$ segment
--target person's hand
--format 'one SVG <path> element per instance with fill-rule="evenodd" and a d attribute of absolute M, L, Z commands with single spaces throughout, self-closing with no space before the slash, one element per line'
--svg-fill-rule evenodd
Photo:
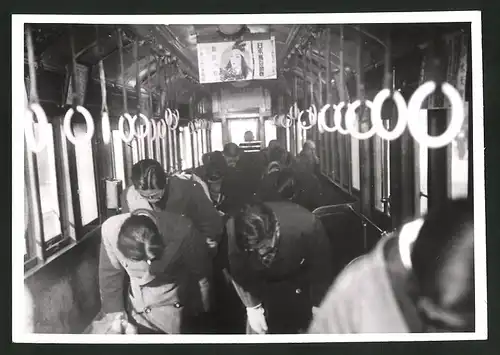
<path fill-rule="evenodd" d="M 124 328 L 123 326 L 127 323 L 128 323 L 127 319 L 127 315 L 126 312 L 111 312 L 113 313 L 108 313 L 103 317 L 103 321 L 108 324 L 110 324 L 110 327 L 107 332 L 111 334 L 123 334 Z"/>
<path fill-rule="evenodd" d="M 250 327 L 258 334 L 263 334 L 267 333 L 268 328 L 264 313 L 264 310 L 261 304 L 259 306 L 251 308 L 246 308 L 247 312 L 247 316 Z"/>
<path fill-rule="evenodd" d="M 107 333 L 110 334 L 137 334 L 138 332 L 137 327 L 128 321 L 128 317 L 126 312 L 112 312 L 114 313 L 109 313 L 105 315 L 104 319 L 112 324 L 111 325 Z"/>
<path fill-rule="evenodd" d="M 217 248 L 218 244 L 218 242 L 210 238 L 206 238 L 206 242 L 210 249 L 214 249 Z"/>
<path fill-rule="evenodd" d="M 200 280 L 199 279 L 199 284 L 202 302 L 203 308 L 205 312 L 209 312 L 211 307 L 211 300 L 210 283 L 208 279 L 209 278 L 204 278 Z"/>

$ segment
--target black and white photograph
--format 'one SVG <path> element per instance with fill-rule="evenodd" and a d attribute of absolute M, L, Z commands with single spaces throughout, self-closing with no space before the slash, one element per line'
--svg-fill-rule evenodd
<path fill-rule="evenodd" d="M 16 343 L 312 343 L 384 341 L 487 340 L 486 240 L 481 15 L 479 11 L 426 12 L 209 15 L 12 15 L 13 179 L 12 340 Z"/>

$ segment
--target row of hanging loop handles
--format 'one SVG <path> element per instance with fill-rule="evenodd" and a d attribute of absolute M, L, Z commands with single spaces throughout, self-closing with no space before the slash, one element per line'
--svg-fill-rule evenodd
<path fill-rule="evenodd" d="M 45 112 L 39 102 L 36 79 L 36 68 L 32 35 L 29 25 L 26 29 L 26 39 L 30 82 L 29 95 L 25 94 L 26 107 L 25 111 L 24 130 L 27 148 L 34 153 L 38 153 L 44 150 L 47 145 L 50 126 Z M 118 128 L 119 136 L 125 143 L 129 143 L 135 138 L 143 139 L 152 133 L 151 139 L 166 138 L 168 130 L 175 131 L 179 124 L 179 110 L 166 108 L 164 112 L 164 117 L 157 120 L 150 119 L 142 113 L 131 116 L 127 111 L 125 85 L 124 87 L 124 113 L 119 117 Z M 63 130 L 68 140 L 75 145 L 90 141 L 95 131 L 94 121 L 89 111 L 77 102 L 78 95 L 76 65 L 72 32 L 70 38 L 73 74 L 72 84 L 73 104 L 65 114 L 63 122 Z M 109 111 L 107 106 L 105 76 L 103 61 L 98 62 L 102 97 L 101 118 L 103 140 L 106 145 L 110 142 L 111 134 L 111 129 L 109 117 Z M 86 132 L 83 136 L 76 138 L 72 131 L 71 122 L 75 112 L 81 113 L 86 122 Z M 118 31 L 118 38 L 120 54 L 120 61 L 122 72 L 122 83 L 124 86 L 123 73 L 123 49 L 120 29 Z M 37 118 L 37 138 L 33 131 L 34 119 Z M 145 123 L 136 130 L 135 126 L 139 118 Z M 125 120 L 129 125 L 128 135 L 125 131 Z M 99 41 L 97 41 L 98 50 L 99 52 Z"/>
<path fill-rule="evenodd" d="M 318 111 L 314 103 L 306 110 L 299 110 L 297 103 L 291 105 L 287 114 L 275 115 L 271 118 L 275 125 L 285 128 L 291 128 L 295 121 L 300 129 L 308 130 L 317 124 L 320 133 L 336 131 L 343 135 L 349 134 L 359 140 L 368 139 L 376 135 L 383 139 L 390 141 L 397 139 L 403 134 L 407 125 L 411 135 L 421 145 L 430 148 L 439 148 L 448 145 L 460 133 L 465 117 L 465 110 L 464 103 L 457 89 L 448 83 L 442 83 L 441 90 L 450 102 L 451 110 L 451 117 L 447 129 L 440 136 L 430 136 L 426 131 L 425 126 L 419 123 L 422 104 L 426 98 L 435 91 L 437 86 L 434 81 L 429 81 L 418 87 L 407 104 L 400 92 L 395 91 L 391 94 L 390 89 L 383 89 L 376 95 L 373 101 L 364 100 L 364 104 L 371 112 L 371 128 L 365 132 L 360 132 L 357 128 L 358 119 L 355 111 L 363 104 L 359 99 L 351 103 L 347 102 L 341 102 L 337 104 L 326 104 Z M 389 97 L 393 99 L 398 113 L 396 126 L 391 130 L 387 130 L 383 125 L 382 112 L 382 106 Z M 328 126 L 326 119 L 326 114 L 329 109 L 333 110 L 333 126 Z M 309 124 L 303 123 L 302 116 L 306 113 L 308 114 Z M 345 129 L 342 125 L 342 111 L 345 107 Z"/>
<path fill-rule="evenodd" d="M 432 80 L 424 83 L 416 89 L 407 103 L 399 91 L 388 89 L 389 83 L 385 83 L 386 88 L 377 93 L 372 101 L 367 99 L 350 102 L 344 99 L 337 104 L 326 104 L 318 110 L 312 102 L 307 109 L 299 110 L 297 101 L 291 105 L 287 113 L 272 116 L 271 120 L 277 127 L 290 128 L 296 124 L 301 130 L 308 130 L 317 125 L 319 133 L 330 132 L 337 132 L 343 135 L 349 134 L 359 140 L 369 139 L 375 135 L 388 141 L 392 141 L 400 137 L 408 126 L 409 132 L 420 145 L 430 148 L 439 148 L 449 145 L 460 132 L 465 118 L 465 106 L 459 91 L 448 82 L 437 82 Z M 450 101 L 451 115 L 447 129 L 440 136 L 429 136 L 425 126 L 419 123 L 421 117 L 420 113 L 424 100 L 438 89 Z M 397 122 L 391 131 L 384 127 L 382 115 L 382 106 L 387 99 L 393 99 L 397 112 Z M 359 122 L 356 112 L 362 105 L 370 110 L 371 128 L 362 133 L 357 127 Z M 391 77 L 390 72 L 390 59 L 388 54 L 390 50 L 390 36 L 388 36 L 388 46 L 385 61 L 386 79 Z M 327 125 L 326 114 L 328 110 L 333 110 L 333 126 Z M 341 64 L 343 61 L 343 26 L 341 26 Z M 303 122 L 302 117 L 306 112 L 308 117 L 308 124 Z M 345 129 L 342 125 L 343 110 L 346 110 L 345 115 Z M 343 79 L 343 63 L 340 72 L 342 87 Z M 304 60 L 304 74 L 306 69 Z"/>

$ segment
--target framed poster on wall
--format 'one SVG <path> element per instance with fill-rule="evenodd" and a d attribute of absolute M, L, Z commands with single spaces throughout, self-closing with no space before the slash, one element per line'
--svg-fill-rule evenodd
<path fill-rule="evenodd" d="M 233 42 L 197 43 L 199 73 L 200 83 L 234 82 L 250 80 L 256 80 L 277 79 L 275 38 L 272 36 L 269 38 L 259 38 L 243 40 Z"/>

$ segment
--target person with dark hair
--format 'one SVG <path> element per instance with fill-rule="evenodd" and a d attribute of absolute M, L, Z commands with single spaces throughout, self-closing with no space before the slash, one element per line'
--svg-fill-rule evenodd
<path fill-rule="evenodd" d="M 102 310 L 109 321 L 122 320 L 136 327 L 139 333 L 164 333 L 171 334 L 191 332 L 201 332 L 203 315 L 209 310 L 209 287 L 208 278 L 210 274 L 211 262 L 206 251 L 206 246 L 191 222 L 188 218 L 168 212 L 157 212 L 149 210 L 137 210 L 132 213 L 126 213 L 111 217 L 103 223 L 101 229 L 102 239 L 99 264 L 99 285 L 101 297 Z M 130 276 L 128 295 L 124 298 L 125 275 Z"/>
<path fill-rule="evenodd" d="M 316 150 L 316 145 L 312 140 L 308 140 L 304 143 L 302 151 L 299 154 L 297 158 L 297 168 L 303 171 L 308 172 L 312 174 L 321 174 L 321 171 L 319 161 Z"/>
<path fill-rule="evenodd" d="M 417 219 L 404 225 L 398 230 L 383 237 L 371 253 L 357 258 L 346 267 L 336 280 L 315 316 L 310 328 L 310 333 L 406 333 L 471 331 L 475 329 L 474 261 L 473 204 L 466 200 L 454 200 L 430 211 L 425 217 Z"/>
<path fill-rule="evenodd" d="M 262 201 L 270 201 L 293 200 L 297 192 L 297 182 L 291 169 L 281 169 L 277 162 L 269 163 L 268 170 L 264 175 L 259 190 L 259 196 Z"/>
<path fill-rule="evenodd" d="M 247 204 L 227 223 L 228 239 L 229 273 L 235 288 L 247 311 L 247 333 L 299 333 L 305 331 L 312 316 L 313 308 L 318 306 L 332 281 L 330 251 L 329 241 L 321 223 L 313 214 L 294 203 L 285 201 Z"/>
<path fill-rule="evenodd" d="M 244 134 L 244 141 L 247 142 L 251 142 L 255 141 L 255 139 L 254 135 L 252 131 L 246 131 Z"/>
<path fill-rule="evenodd" d="M 222 194 L 226 197 L 226 201 L 224 205 L 225 212 L 230 214 L 239 209 L 245 203 L 252 200 L 258 189 L 264 167 L 265 166 L 260 154 L 256 153 L 249 153 L 245 152 L 234 143 L 227 143 L 224 147 L 224 156 L 228 164 L 228 167 L 223 178 L 221 189 Z"/>
<path fill-rule="evenodd" d="M 213 246 L 220 241 L 220 237 L 223 230 L 223 223 L 219 214 L 210 201 L 200 184 L 190 179 L 184 179 L 174 176 L 167 177 L 160 163 L 151 159 L 144 159 L 135 164 L 132 169 L 132 179 L 133 185 L 124 190 L 122 197 L 122 212 L 128 212 L 137 209 L 149 209 L 157 211 L 167 211 L 184 215 L 192 220 L 200 235 L 206 239 L 208 244 Z"/>
<path fill-rule="evenodd" d="M 228 166 L 231 167 L 235 167 L 240 158 L 242 154 L 242 152 L 240 148 L 234 143 L 231 142 L 224 145 L 223 152 L 222 152 Z"/>
<path fill-rule="evenodd" d="M 273 162 L 268 165 L 268 170 L 263 176 L 259 190 L 259 196 L 264 201 L 270 201 L 289 200 L 311 211 L 326 204 L 326 197 L 323 196 L 320 182 L 314 175 L 306 172 L 296 171 L 291 168 L 282 168 L 278 162 Z"/>

